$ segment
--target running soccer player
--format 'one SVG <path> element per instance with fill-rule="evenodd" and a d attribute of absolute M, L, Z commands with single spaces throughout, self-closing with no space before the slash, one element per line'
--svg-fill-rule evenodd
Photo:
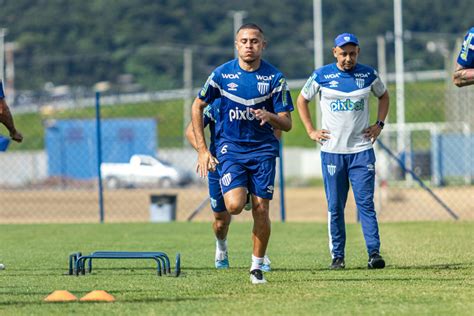
<path fill-rule="evenodd" d="M 215 264 L 216 269 L 225 269 L 229 268 L 228 251 L 227 236 L 229 227 L 231 220 L 231 216 L 227 211 L 224 200 L 219 181 L 220 179 L 218 170 L 214 171 L 209 171 L 208 176 L 208 184 L 211 208 L 214 215 L 213 229 L 216 239 Z M 208 127 L 210 132 L 210 138 L 209 151 L 214 157 L 216 156 L 215 143 L 215 116 L 214 111 L 218 106 L 221 100 L 217 99 L 213 103 L 208 105 L 204 110 L 203 123 L 203 128 Z M 186 129 L 185 134 L 189 142 L 194 149 L 198 150 L 191 122 Z M 265 255 L 261 269 L 268 273 L 271 269 L 269 257 Z M 219 165 L 215 168 L 219 170 Z"/>
<path fill-rule="evenodd" d="M 380 255 L 380 242 L 378 224 L 373 201 L 375 180 L 375 157 L 372 145 L 383 129 L 389 106 L 389 94 L 374 68 L 356 63 L 360 51 L 358 39 L 353 34 L 343 33 L 336 37 L 333 52 L 336 62 L 316 69 L 306 83 L 297 99 L 298 111 L 309 137 L 321 145 L 321 155 L 324 184 L 328 206 L 329 245 L 332 258 L 331 269 L 341 269 L 345 267 L 345 245 L 346 239 L 344 213 L 350 182 L 353 190 L 369 257 L 368 268 L 385 268 L 385 262 Z M 308 107 L 310 100 L 319 93 L 322 116 L 322 130 L 315 130 Z M 369 114 L 368 101 L 371 91 L 378 99 L 378 118 L 374 125 L 369 125 Z"/>
<path fill-rule="evenodd" d="M 266 44 L 262 30 L 257 24 L 243 24 L 236 33 L 235 44 L 239 57 L 222 65 L 215 69 L 194 101 L 192 108 L 192 122 L 199 154 L 198 169 L 200 176 L 205 176 L 215 168 L 214 158 L 208 149 L 204 138 L 202 117 L 204 108 L 215 100 L 220 98 L 220 104 L 217 109 L 216 144 L 217 159 L 220 165 L 220 181 L 227 211 L 233 215 L 240 214 L 246 202 L 247 187 L 252 194 L 252 212 L 254 223 L 252 234 L 253 244 L 252 262 L 250 269 L 250 279 L 253 284 L 266 283 L 261 268 L 270 235 L 269 203 L 273 196 L 275 172 L 275 160 L 279 153 L 279 142 L 274 134 L 274 129 L 289 131 L 292 125 L 290 113 L 293 107 L 286 81 L 281 72 L 260 58 Z"/>
<path fill-rule="evenodd" d="M 457 59 L 457 64 L 453 76 L 453 81 L 456 86 L 461 87 L 470 85 L 474 84 L 474 27 L 471 27 L 467 33 L 464 38 L 463 44 Z"/>

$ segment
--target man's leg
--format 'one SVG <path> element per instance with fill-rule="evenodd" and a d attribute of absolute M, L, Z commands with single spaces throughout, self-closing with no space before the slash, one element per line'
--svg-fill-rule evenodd
<path fill-rule="evenodd" d="M 231 215 L 237 215 L 241 213 L 246 203 L 247 191 L 246 187 L 236 187 L 224 193 L 224 199 L 227 210 Z"/>
<path fill-rule="evenodd" d="M 209 182 L 209 194 L 211 203 L 211 207 L 214 215 L 214 221 L 212 225 L 216 240 L 215 265 L 216 269 L 225 269 L 229 267 L 227 243 L 227 235 L 232 216 L 227 212 L 219 181 L 220 179 L 218 172 L 209 172 L 208 176 Z"/>
<path fill-rule="evenodd" d="M 259 159 L 253 159 L 249 166 L 250 181 L 249 190 L 252 194 L 252 212 L 254 223 L 252 233 L 253 246 L 252 261 L 250 270 L 251 276 L 251 282 L 254 284 L 267 283 L 262 273 L 262 267 L 271 232 L 271 224 L 269 216 L 269 203 L 273 196 L 275 172 L 275 157 L 270 157 L 262 161 Z"/>
<path fill-rule="evenodd" d="M 375 169 L 375 156 L 372 149 L 355 154 L 352 158 L 349 167 L 349 175 L 353 190 L 356 203 L 369 257 L 369 268 L 383 268 L 386 264 L 380 256 L 380 241 L 378 223 L 375 210 L 374 203 Z M 371 267 L 371 258 L 376 255 L 375 266 Z"/>
<path fill-rule="evenodd" d="M 344 157 L 345 155 L 321 152 L 323 178 L 324 182 L 326 197 L 328 205 L 328 226 L 329 244 L 332 260 L 331 269 L 339 269 L 345 267 L 344 259 L 345 255 L 345 247 L 346 239 L 345 226 L 344 211 L 346 203 L 349 186 L 349 182 Z"/>
<path fill-rule="evenodd" d="M 259 196 L 252 195 L 252 204 L 253 202 L 252 212 L 254 223 L 252 232 L 253 248 L 253 256 L 262 259 L 258 266 L 253 266 L 253 263 L 251 268 L 259 268 L 263 263 L 263 259 L 265 255 L 271 231 L 271 222 L 269 216 L 269 204 L 270 200 L 258 197 Z"/>
<path fill-rule="evenodd" d="M 227 235 L 229 227 L 231 220 L 231 215 L 225 210 L 221 212 L 214 212 L 214 217 L 215 219 L 212 225 L 216 238 L 215 266 L 218 269 L 225 269 L 229 268 L 228 252 L 227 239 Z"/>

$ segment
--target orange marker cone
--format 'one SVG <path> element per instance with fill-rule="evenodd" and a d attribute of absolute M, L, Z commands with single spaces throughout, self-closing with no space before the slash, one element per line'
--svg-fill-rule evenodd
<path fill-rule="evenodd" d="M 101 290 L 94 290 L 87 294 L 79 300 L 82 301 L 91 301 L 95 302 L 100 301 L 111 302 L 115 301 L 115 298 L 111 295 L 105 291 Z"/>
<path fill-rule="evenodd" d="M 78 298 L 66 290 L 57 290 L 48 295 L 44 300 L 44 301 L 49 302 L 67 302 L 76 301 L 79 299 Z"/>

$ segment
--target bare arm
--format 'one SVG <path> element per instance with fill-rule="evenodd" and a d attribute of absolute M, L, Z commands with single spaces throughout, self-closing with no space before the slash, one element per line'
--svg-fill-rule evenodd
<path fill-rule="evenodd" d="M 461 65 L 457 64 L 455 70 L 453 74 L 453 82 L 456 86 L 461 87 L 462 87 L 474 84 L 474 68 L 463 68 Z"/>
<path fill-rule="evenodd" d="M 297 106 L 299 115 L 302 122 L 310 139 L 314 140 L 321 144 L 325 140 L 329 139 L 330 131 L 326 130 L 316 130 L 313 124 L 311 119 L 311 115 L 309 109 L 309 101 L 307 100 L 300 94 L 297 100 Z"/>
<path fill-rule="evenodd" d="M 16 129 L 14 123 L 13 118 L 4 98 L 0 98 L 0 122 L 8 129 L 11 139 L 17 142 L 22 142 L 23 138 L 22 134 L 18 131 Z"/>
<path fill-rule="evenodd" d="M 378 98 L 378 111 L 377 120 L 384 122 L 388 114 L 389 108 L 389 95 L 387 90 L 383 95 Z M 364 132 L 364 136 L 370 139 L 371 139 L 372 143 L 374 143 L 377 138 L 380 134 L 383 128 L 376 124 L 373 125 L 369 126 Z"/>
<path fill-rule="evenodd" d="M 197 171 L 200 176 L 203 177 L 207 176 L 208 171 L 213 169 L 213 161 L 212 156 L 207 147 L 204 135 L 203 116 L 203 110 L 207 105 L 207 103 L 196 97 L 192 105 L 192 126 L 195 138 L 195 147 L 198 152 L 198 158 Z"/>
<path fill-rule="evenodd" d="M 188 141 L 193 148 L 197 151 L 198 151 L 197 143 L 196 142 L 196 138 L 194 134 L 193 129 L 192 122 L 190 122 L 187 126 L 185 131 L 185 135 Z"/>

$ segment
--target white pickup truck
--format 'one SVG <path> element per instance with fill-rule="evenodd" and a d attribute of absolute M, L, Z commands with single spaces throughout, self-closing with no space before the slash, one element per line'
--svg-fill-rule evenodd
<path fill-rule="evenodd" d="M 170 187 L 180 185 L 186 185 L 192 181 L 192 176 L 188 173 L 179 170 L 168 163 L 151 156 L 145 155 L 133 155 L 128 163 L 101 163 L 101 169 L 102 177 L 107 188 L 113 189 L 120 188 L 147 187 Z"/>

